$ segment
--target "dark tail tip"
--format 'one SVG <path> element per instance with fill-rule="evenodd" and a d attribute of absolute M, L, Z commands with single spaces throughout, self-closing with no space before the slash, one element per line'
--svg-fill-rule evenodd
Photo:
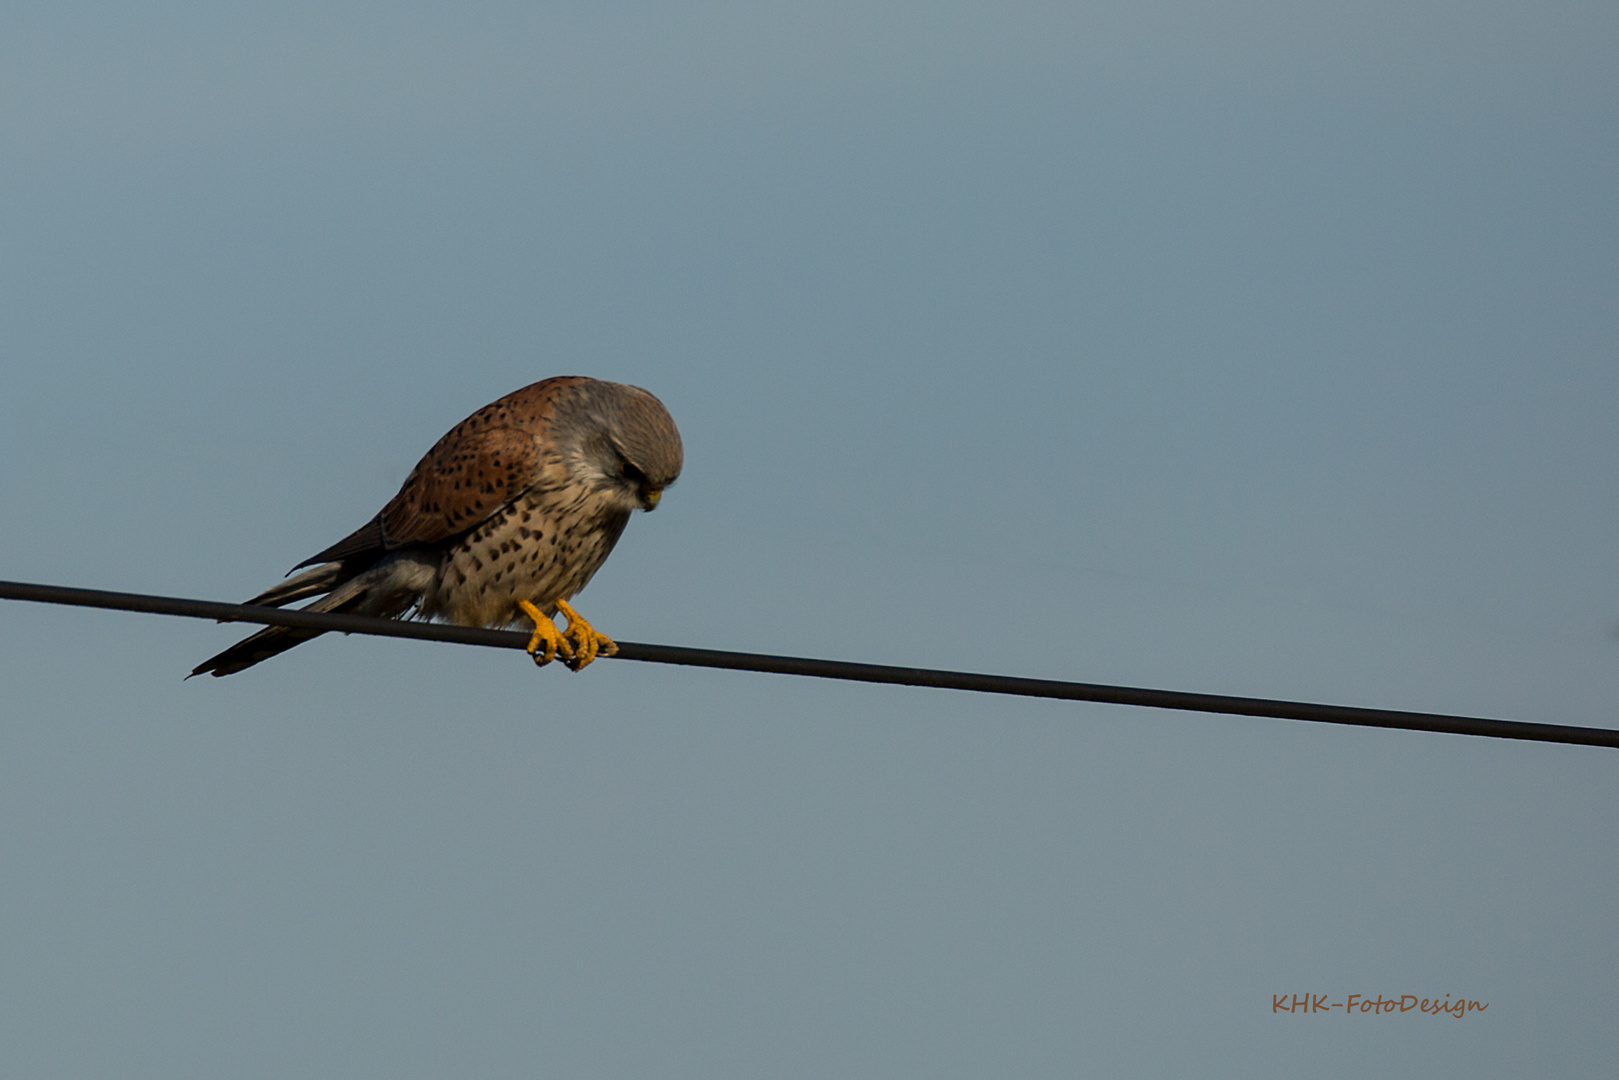
<path fill-rule="evenodd" d="M 280 626 L 271 626 L 257 632 L 198 665 L 185 679 L 206 673 L 218 677 L 229 675 L 246 669 L 320 635 L 323 631 Z"/>

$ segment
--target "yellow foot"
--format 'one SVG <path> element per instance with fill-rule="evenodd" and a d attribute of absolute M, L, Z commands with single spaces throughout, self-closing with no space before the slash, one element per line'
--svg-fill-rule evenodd
<path fill-rule="evenodd" d="M 574 648 L 558 630 L 550 617 L 529 601 L 523 600 L 517 605 L 534 621 L 535 627 L 526 649 L 536 664 L 542 666 L 552 661 L 560 653 L 570 665 L 574 657 Z M 568 629 L 572 632 L 572 618 Z"/>
<path fill-rule="evenodd" d="M 568 620 L 564 646 L 572 645 L 566 656 L 567 665 L 575 671 L 581 670 L 599 655 L 614 656 L 619 648 L 610 638 L 596 630 L 587 622 L 565 601 L 557 600 L 557 608 Z"/>

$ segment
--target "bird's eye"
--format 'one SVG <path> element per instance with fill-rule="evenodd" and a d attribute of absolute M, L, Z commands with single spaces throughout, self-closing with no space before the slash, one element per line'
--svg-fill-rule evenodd
<path fill-rule="evenodd" d="M 626 479 L 637 485 L 644 484 L 647 478 L 644 472 L 628 461 L 623 461 L 621 464 L 621 475 Z"/>

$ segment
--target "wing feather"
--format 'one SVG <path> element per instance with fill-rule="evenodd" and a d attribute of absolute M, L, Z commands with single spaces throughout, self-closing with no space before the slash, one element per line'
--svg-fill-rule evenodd
<path fill-rule="evenodd" d="M 422 458 L 393 499 L 367 524 L 293 569 L 325 562 L 371 559 L 406 545 L 437 543 L 465 533 L 509 504 L 559 462 L 552 450 L 549 461 L 541 448 L 557 394 L 592 379 L 564 375 L 529 385 L 478 410 L 446 434 Z"/>
<path fill-rule="evenodd" d="M 541 453 L 533 434 L 505 426 L 468 430 L 465 423 L 441 440 L 416 468 L 400 490 L 378 515 L 385 546 L 390 549 L 409 544 L 435 543 L 468 531 L 515 500 L 533 481 L 541 467 Z"/>

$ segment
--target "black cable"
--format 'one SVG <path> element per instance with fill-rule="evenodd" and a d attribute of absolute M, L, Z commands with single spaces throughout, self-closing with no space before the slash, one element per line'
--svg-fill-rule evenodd
<path fill-rule="evenodd" d="M 1386 728 L 1619 748 L 1619 730 L 1148 689 L 678 647 L 619 641 L 618 659 L 1050 698 Z M 269 624 L 522 650 L 530 639 L 527 633 L 185 599 L 0 581 L 0 598 L 260 624 Z"/>

